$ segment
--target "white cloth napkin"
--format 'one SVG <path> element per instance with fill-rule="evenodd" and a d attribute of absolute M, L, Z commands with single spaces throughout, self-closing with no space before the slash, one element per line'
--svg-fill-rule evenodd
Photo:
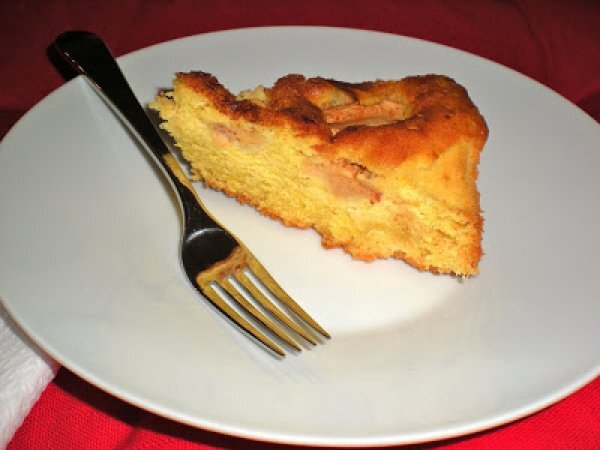
<path fill-rule="evenodd" d="M 58 364 L 42 352 L 17 326 L 0 303 L 0 449 L 4 449 L 35 403 L 47 385 L 54 377 L 58 369 Z"/>

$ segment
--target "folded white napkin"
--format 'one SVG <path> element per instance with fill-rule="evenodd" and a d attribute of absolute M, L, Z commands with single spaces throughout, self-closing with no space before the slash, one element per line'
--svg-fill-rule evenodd
<path fill-rule="evenodd" d="M 4 449 L 35 403 L 45 388 L 55 375 L 58 369 L 58 364 L 46 355 L 25 335 L 8 315 L 3 306 L 0 303 L 0 449 Z"/>

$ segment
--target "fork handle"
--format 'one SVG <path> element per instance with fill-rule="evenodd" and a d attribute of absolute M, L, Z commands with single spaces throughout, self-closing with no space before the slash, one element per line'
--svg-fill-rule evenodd
<path fill-rule="evenodd" d="M 188 229 L 195 230 L 210 228 L 223 229 L 204 209 L 192 185 L 143 109 L 107 46 L 100 37 L 93 33 L 85 31 L 68 31 L 57 37 L 53 45 L 78 73 L 82 75 L 131 131 L 156 162 L 178 195 L 184 218 L 196 222 L 186 224 Z"/>

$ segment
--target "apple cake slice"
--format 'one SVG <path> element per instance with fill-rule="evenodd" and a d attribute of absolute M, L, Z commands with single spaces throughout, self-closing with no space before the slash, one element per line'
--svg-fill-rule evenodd
<path fill-rule="evenodd" d="M 477 184 L 479 157 L 488 135 L 486 123 L 464 88 L 448 77 L 436 75 L 414 76 L 397 81 L 380 81 L 353 83 L 291 75 L 281 78 L 270 88 L 260 87 L 234 95 L 208 73 L 177 73 L 172 90 L 160 93 L 150 107 L 159 112 L 163 128 L 170 134 L 190 165 L 193 178 L 253 206 L 261 212 L 290 226 L 315 229 L 322 237 L 323 247 L 341 247 L 357 259 L 401 258 L 418 269 L 467 276 L 476 274 L 481 256 L 482 221 Z"/>

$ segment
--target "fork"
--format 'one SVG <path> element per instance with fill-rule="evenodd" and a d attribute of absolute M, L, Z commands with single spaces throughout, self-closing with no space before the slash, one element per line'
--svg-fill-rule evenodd
<path fill-rule="evenodd" d="M 191 284 L 224 315 L 268 351 L 278 357 L 284 357 L 287 350 L 298 351 L 327 340 L 331 336 L 285 292 L 244 244 L 235 237 L 207 212 L 183 170 L 140 105 L 109 49 L 99 36 L 86 31 L 70 31 L 57 36 L 53 46 L 79 74 L 83 75 L 95 90 L 131 131 L 159 166 L 176 193 L 183 213 L 183 227 L 180 252 L 183 268 Z"/>

